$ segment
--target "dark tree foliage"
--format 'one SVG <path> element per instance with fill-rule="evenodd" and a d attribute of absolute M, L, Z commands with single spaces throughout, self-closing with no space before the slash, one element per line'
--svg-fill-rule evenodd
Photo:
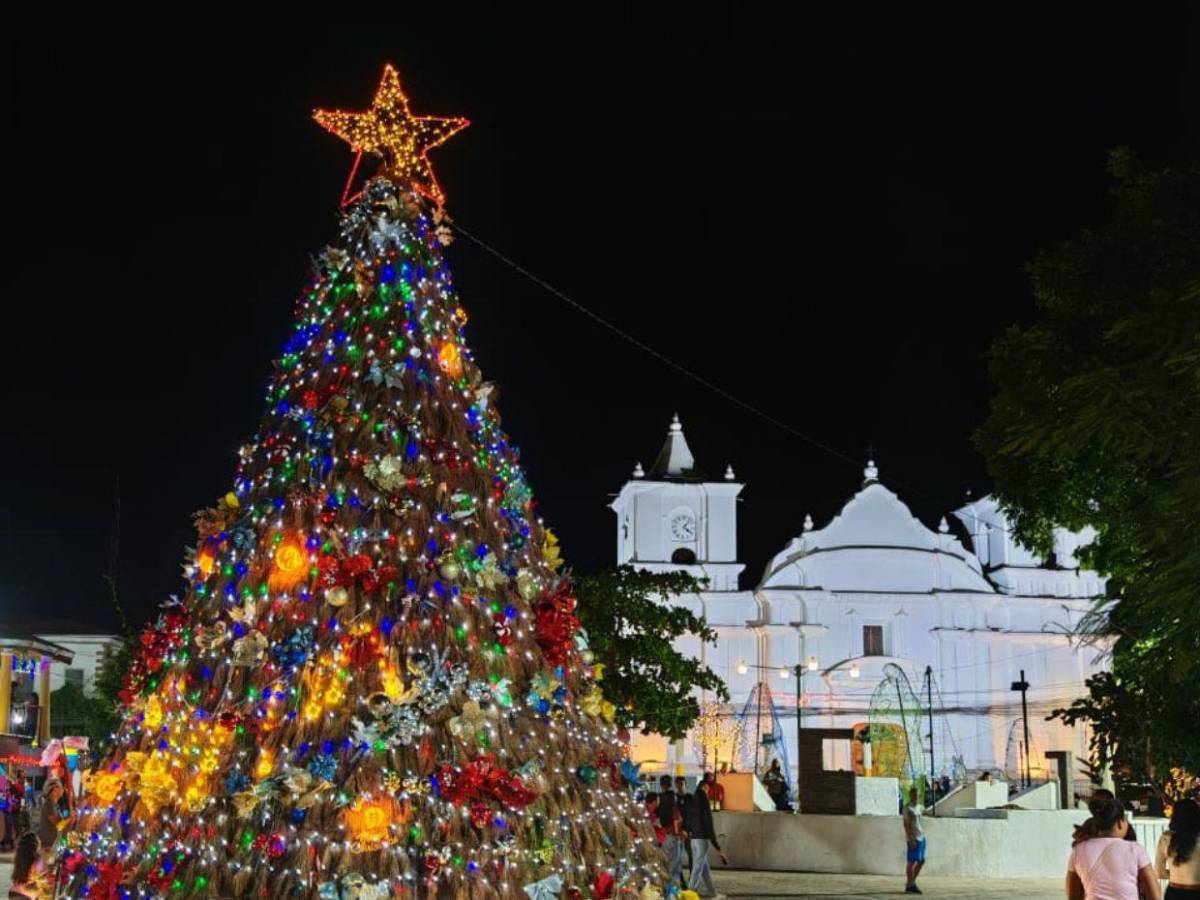
<path fill-rule="evenodd" d="M 132 645 L 127 641 L 107 657 L 96 674 L 92 692 L 89 696 L 78 686 L 67 684 L 51 694 L 51 729 L 54 736 L 81 735 L 89 736 L 89 745 L 97 758 L 120 723 L 118 692 L 121 688 L 124 675 L 132 658 Z"/>
<path fill-rule="evenodd" d="M 1111 219 L 1035 259 L 1029 269 L 1038 316 L 1032 325 L 1012 328 L 997 339 L 991 351 L 991 371 L 997 390 L 988 419 L 975 436 L 1019 540 L 1048 554 L 1053 525 L 1096 528 L 1098 538 L 1083 554 L 1083 563 L 1109 577 L 1109 594 L 1084 624 L 1088 631 L 1113 637 L 1112 674 L 1091 680 L 1089 697 L 1054 715 L 1068 722 L 1087 718 L 1093 729 L 1093 750 L 1113 763 L 1119 777 L 1167 786 L 1171 767 L 1196 766 L 1200 744 L 1200 162 L 1159 169 L 1142 168 L 1127 149 L 1112 152 L 1113 198 Z"/>
<path fill-rule="evenodd" d="M 673 639 L 690 634 L 709 644 L 716 641 L 716 633 L 687 608 L 666 604 L 664 598 L 703 591 L 703 583 L 684 572 L 653 573 L 627 565 L 595 575 L 576 577 L 579 617 L 588 634 L 590 648 L 605 667 L 602 685 L 606 698 L 616 705 L 618 724 L 680 740 L 701 714 L 694 690 L 710 691 L 726 702 L 729 696 L 723 681 L 699 660 L 679 654 L 672 646 Z"/>

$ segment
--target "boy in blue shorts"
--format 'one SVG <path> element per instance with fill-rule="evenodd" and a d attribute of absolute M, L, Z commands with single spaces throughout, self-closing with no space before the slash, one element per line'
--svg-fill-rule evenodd
<path fill-rule="evenodd" d="M 909 793 L 909 802 L 903 813 L 903 823 L 907 846 L 907 863 L 906 867 L 907 883 L 905 889 L 907 893 L 921 894 L 923 892 L 916 886 L 916 880 L 924 864 L 926 857 L 926 842 L 921 821 L 923 813 L 923 807 L 918 801 L 919 796 L 917 787 L 911 787 Z"/>

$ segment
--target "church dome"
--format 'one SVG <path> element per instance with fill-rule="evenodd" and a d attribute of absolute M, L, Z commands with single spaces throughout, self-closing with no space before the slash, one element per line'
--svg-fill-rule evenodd
<path fill-rule="evenodd" d="M 878 470 L 872 462 L 867 468 L 864 486 L 823 529 L 807 529 L 770 561 L 759 588 L 815 588 L 843 592 L 928 593 L 936 591 L 996 592 L 984 575 L 978 559 L 950 532 L 929 530 L 894 493 L 878 481 Z"/>

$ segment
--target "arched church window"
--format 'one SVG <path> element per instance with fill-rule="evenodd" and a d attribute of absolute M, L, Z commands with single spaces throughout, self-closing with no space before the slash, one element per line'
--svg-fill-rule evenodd
<path fill-rule="evenodd" d="M 690 548 L 676 548 L 671 557 L 671 562 L 675 564 L 688 565 L 694 565 L 696 562 L 696 555 Z"/>

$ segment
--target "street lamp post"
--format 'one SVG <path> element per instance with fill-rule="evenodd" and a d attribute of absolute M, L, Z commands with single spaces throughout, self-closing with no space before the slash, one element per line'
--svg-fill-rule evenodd
<path fill-rule="evenodd" d="M 795 691 L 796 729 L 797 746 L 796 753 L 797 776 L 796 780 L 797 798 L 797 808 L 799 804 L 799 793 L 801 774 L 801 746 L 803 691 L 803 676 L 809 672 L 816 672 L 819 667 L 816 656 L 809 656 L 806 666 L 798 663 L 792 666 L 779 668 L 780 677 L 785 679 L 793 675 L 796 679 Z M 758 776 L 761 738 L 761 724 L 763 681 L 760 676 L 756 682 L 756 688 L 758 701 L 756 711 L 757 715 L 755 759 L 755 775 Z M 736 670 L 739 675 L 745 675 L 751 667 L 760 670 L 772 668 L 758 664 L 750 664 L 742 661 L 737 664 Z"/>
<path fill-rule="evenodd" d="M 761 751 L 761 729 L 763 690 L 763 683 L 760 676 L 756 686 L 756 745 L 755 752 L 754 773 L 757 778 L 759 770 Z"/>
<path fill-rule="evenodd" d="M 802 701 L 802 686 L 804 670 L 798 662 L 795 667 L 796 685 L 796 736 L 797 740 L 796 757 L 797 770 L 796 785 L 796 812 L 799 812 L 800 806 L 802 769 L 801 762 Z"/>
<path fill-rule="evenodd" d="M 795 667 L 796 681 L 796 711 L 797 723 L 796 727 L 797 747 L 796 751 L 797 767 L 797 777 L 796 781 L 797 795 L 797 812 L 799 812 L 802 771 L 801 762 L 801 742 L 803 703 L 803 676 L 808 672 L 812 672 L 818 670 L 818 662 L 815 656 L 810 656 L 805 670 L 798 662 Z"/>

